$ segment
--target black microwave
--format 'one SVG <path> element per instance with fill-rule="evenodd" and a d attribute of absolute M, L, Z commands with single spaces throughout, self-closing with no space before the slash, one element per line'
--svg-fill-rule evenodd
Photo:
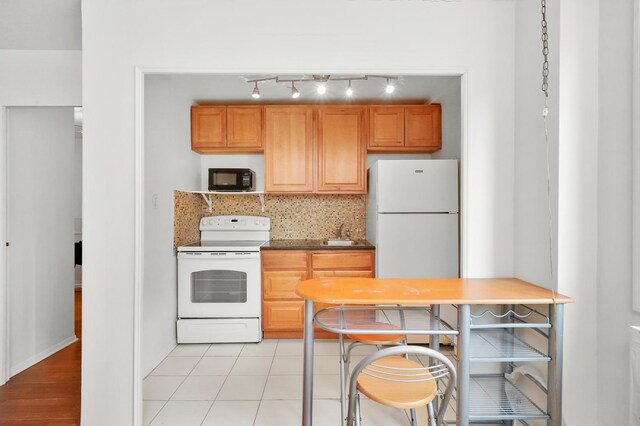
<path fill-rule="evenodd" d="M 209 172 L 208 187 L 209 191 L 255 191 L 255 172 L 249 169 L 241 168 L 208 168 Z"/>

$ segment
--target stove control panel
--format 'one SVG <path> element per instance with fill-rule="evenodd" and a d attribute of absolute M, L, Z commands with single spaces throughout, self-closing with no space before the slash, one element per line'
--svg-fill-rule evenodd
<path fill-rule="evenodd" d="M 259 216 L 210 216 L 208 217 L 203 217 L 200 221 L 199 231 L 228 231 L 232 230 L 241 231 L 270 231 L 270 218 Z"/>

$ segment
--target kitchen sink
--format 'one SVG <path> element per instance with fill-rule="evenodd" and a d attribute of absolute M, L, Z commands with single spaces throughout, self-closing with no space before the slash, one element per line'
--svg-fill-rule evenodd
<path fill-rule="evenodd" d="M 356 241 L 358 240 L 335 239 L 331 239 L 323 241 L 323 245 L 334 246 L 346 246 L 363 245 L 362 242 Z"/>

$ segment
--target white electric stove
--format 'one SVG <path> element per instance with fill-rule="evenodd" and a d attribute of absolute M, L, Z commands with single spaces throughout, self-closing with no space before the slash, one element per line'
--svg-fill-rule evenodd
<path fill-rule="evenodd" d="M 270 219 L 265 217 L 247 216 L 213 216 L 202 218 L 200 222 L 201 240 L 194 244 L 178 247 L 178 304 L 177 343 L 260 342 L 262 337 L 261 324 L 261 302 L 260 247 L 270 239 Z"/>

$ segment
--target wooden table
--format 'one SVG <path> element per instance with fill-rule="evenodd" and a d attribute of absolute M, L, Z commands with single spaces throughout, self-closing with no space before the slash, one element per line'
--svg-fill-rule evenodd
<path fill-rule="evenodd" d="M 313 376 L 314 302 L 339 305 L 432 305 L 432 318 L 439 318 L 439 306 L 445 304 L 458 305 L 457 345 L 458 357 L 457 408 L 457 426 L 469 426 L 470 349 L 471 321 L 471 305 L 549 305 L 548 355 L 553 359 L 549 364 L 547 401 L 548 425 L 561 426 L 562 350 L 563 308 L 565 303 L 572 303 L 571 298 L 514 278 L 468 279 L 386 279 L 364 278 L 318 278 L 299 282 L 295 292 L 305 300 L 303 411 L 302 425 L 308 426 L 312 425 Z M 437 333 L 435 339 L 437 350 Z"/>

